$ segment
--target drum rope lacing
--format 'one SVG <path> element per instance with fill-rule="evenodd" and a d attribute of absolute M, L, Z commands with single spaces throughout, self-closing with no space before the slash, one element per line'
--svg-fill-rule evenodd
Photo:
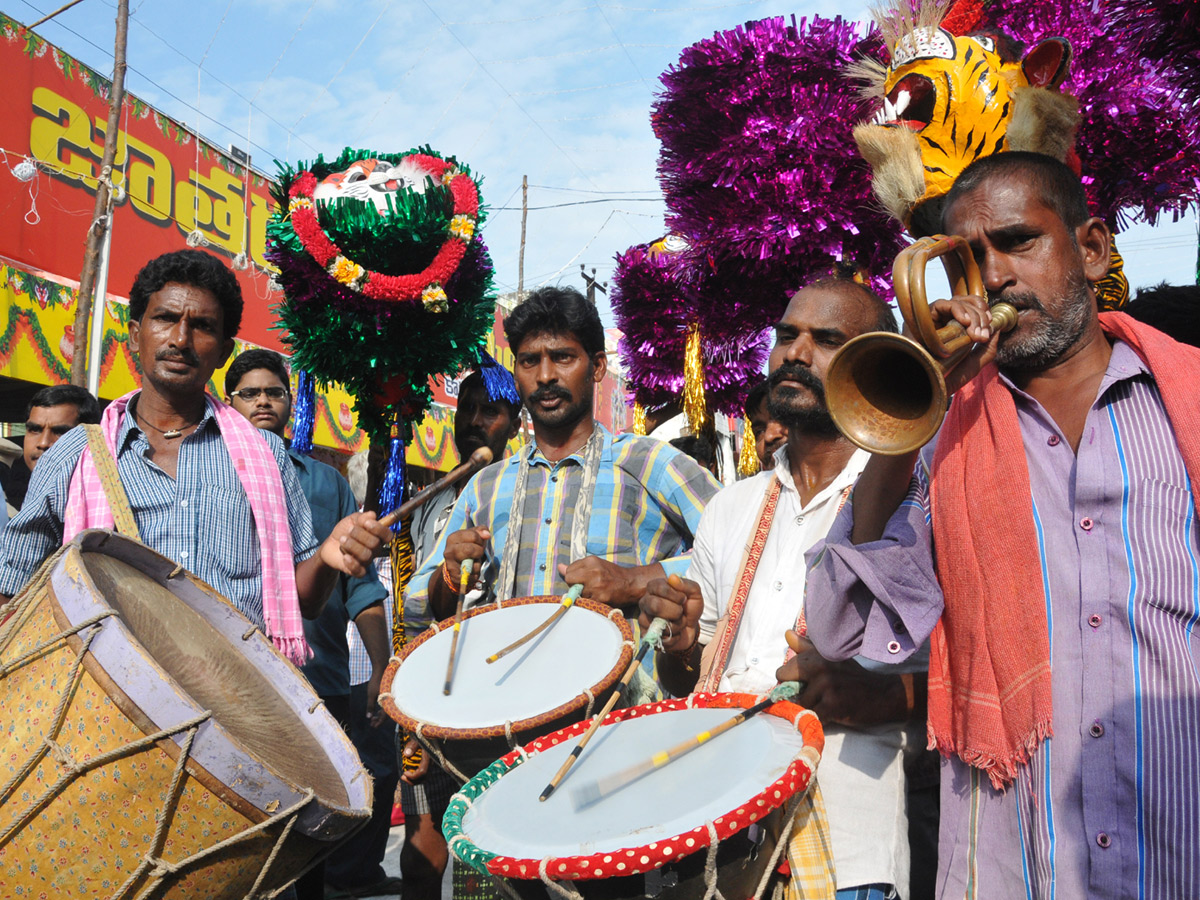
<path fill-rule="evenodd" d="M 75 692 L 84 674 L 83 658 L 100 632 L 99 623 L 107 617 L 116 615 L 116 611 L 109 608 L 42 642 L 20 657 L 0 669 L 0 679 L 29 662 L 44 655 L 71 636 L 91 627 L 91 632 L 82 638 L 82 645 L 71 668 L 65 689 L 52 714 L 52 725 L 49 731 L 50 737 L 44 739 L 47 746 L 31 755 L 29 759 L 0 790 L 0 805 L 5 804 L 13 792 L 54 746 L 53 739 L 57 737 L 64 724 L 70 699 Z M 17 829 L 27 823 L 28 817 L 10 827 L 0 838 L 0 846 L 7 842 Z M 33 808 L 35 814 L 40 804 L 47 802 L 43 797 Z"/>
<path fill-rule="evenodd" d="M 443 769 L 459 780 L 460 784 L 465 784 L 469 779 L 445 757 L 438 742 L 433 738 L 424 736 L 424 729 L 427 723 L 422 721 L 418 721 L 414 734 L 418 741 L 433 754 Z"/>

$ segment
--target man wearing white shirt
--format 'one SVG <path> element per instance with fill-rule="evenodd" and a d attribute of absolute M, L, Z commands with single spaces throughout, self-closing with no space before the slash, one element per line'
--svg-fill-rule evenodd
<path fill-rule="evenodd" d="M 817 774 L 830 824 L 838 898 L 884 898 L 907 895 L 909 878 L 903 761 L 909 719 L 922 714 L 924 676 L 866 669 L 859 662 L 829 663 L 819 657 L 804 636 L 805 552 L 824 538 L 869 457 L 837 433 L 824 402 L 824 379 L 828 362 L 839 347 L 862 332 L 896 329 L 889 309 L 872 291 L 853 281 L 828 279 L 808 286 L 793 297 L 779 324 L 770 361 L 770 415 L 789 429 L 789 443 L 775 452 L 775 469 L 726 487 L 707 506 L 697 532 L 688 577 L 678 591 L 664 580 L 653 582 L 642 602 L 644 626 L 655 616 L 664 616 L 671 627 L 657 666 L 665 687 L 677 694 L 699 689 L 765 694 L 781 680 L 803 681 L 798 702 L 818 713 L 826 729 L 826 748 Z"/>

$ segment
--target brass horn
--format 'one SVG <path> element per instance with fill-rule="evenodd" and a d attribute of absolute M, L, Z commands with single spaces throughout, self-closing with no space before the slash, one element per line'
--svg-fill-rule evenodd
<path fill-rule="evenodd" d="M 978 267 L 963 237 L 937 235 L 920 239 L 897 255 L 893 268 L 894 287 L 901 316 L 917 339 L 885 332 L 865 333 L 846 343 L 832 358 L 826 377 L 826 394 L 829 411 L 837 427 L 851 442 L 871 452 L 886 455 L 900 455 L 923 447 L 936 433 L 945 416 L 949 399 L 944 376 L 969 353 L 973 343 L 963 326 L 954 320 L 937 329 L 934 324 L 925 292 L 925 268 L 930 258 L 941 258 L 954 294 L 986 297 Z M 991 308 L 991 329 L 1006 332 L 1017 325 L 1017 310 L 1005 302 Z"/>

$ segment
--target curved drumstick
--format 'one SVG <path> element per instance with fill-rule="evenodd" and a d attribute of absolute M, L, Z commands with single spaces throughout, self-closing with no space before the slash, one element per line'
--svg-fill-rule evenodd
<path fill-rule="evenodd" d="M 617 791 L 654 770 L 658 769 L 683 756 L 712 739 L 728 731 L 779 701 L 795 696 L 800 686 L 795 681 L 778 684 L 763 700 L 731 717 L 712 729 L 701 732 L 682 742 L 645 760 L 611 775 L 584 785 L 572 793 L 575 809 L 579 810 Z"/>
<path fill-rule="evenodd" d="M 452 637 L 443 694 L 448 696 L 451 692 L 451 685 L 453 676 L 457 645 L 460 633 L 465 595 L 470 582 L 471 574 L 473 567 L 473 560 L 469 558 L 461 563 L 460 582 Z"/>
<path fill-rule="evenodd" d="M 455 484 L 491 462 L 494 455 L 488 447 L 480 447 L 475 450 L 467 460 L 414 496 L 380 518 L 380 524 L 389 526 L 411 514 L 418 506 L 422 505 L 447 486 Z"/>
<path fill-rule="evenodd" d="M 562 617 L 581 595 L 583 587 L 582 583 L 571 586 L 563 598 L 559 607 L 547 620 L 519 639 L 488 657 L 485 661 L 489 664 L 497 661 L 531 640 L 551 626 Z"/>
<path fill-rule="evenodd" d="M 659 642 L 667 624 L 665 619 L 659 617 L 654 619 L 644 635 L 637 652 L 617 687 L 601 711 L 593 718 L 592 723 L 539 797 L 539 801 L 544 802 L 558 786 L 598 729 L 602 721 L 612 710 L 641 664 L 649 648 Z"/>

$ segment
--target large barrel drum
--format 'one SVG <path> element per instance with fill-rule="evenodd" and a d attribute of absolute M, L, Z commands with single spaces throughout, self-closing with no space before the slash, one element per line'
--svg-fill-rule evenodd
<path fill-rule="evenodd" d="M 207 585 L 144 545 L 110 532 L 88 530 L 48 561 L 11 605 L 0 636 L 0 896 L 210 898 L 266 896 L 288 884 L 367 820 L 371 807 L 371 783 L 348 739 L 297 670 L 242 615 Z"/>

